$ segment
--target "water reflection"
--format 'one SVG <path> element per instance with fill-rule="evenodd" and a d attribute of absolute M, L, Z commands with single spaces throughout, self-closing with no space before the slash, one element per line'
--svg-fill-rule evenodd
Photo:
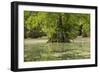
<path fill-rule="evenodd" d="M 25 45 L 25 49 L 24 52 L 25 50 L 24 61 L 43 61 L 58 60 L 64 60 L 79 59 L 85 59 L 90 58 L 90 49 L 89 42 L 87 43 L 82 42 L 84 43 L 80 42 L 82 43 L 72 42 L 70 43 L 39 43 L 37 44 Z"/>

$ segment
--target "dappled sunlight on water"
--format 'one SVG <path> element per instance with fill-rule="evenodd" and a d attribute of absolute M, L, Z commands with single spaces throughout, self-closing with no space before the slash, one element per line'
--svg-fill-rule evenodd
<path fill-rule="evenodd" d="M 70 43 L 47 43 L 47 42 L 46 38 L 45 40 L 39 40 L 33 39 L 27 40 L 29 39 L 25 40 L 25 44 L 24 57 L 24 61 L 42 61 L 57 60 L 64 60 L 79 59 L 85 59 L 90 58 L 90 43 L 89 38 L 80 38 L 79 36 L 80 40 L 78 38 L 76 39 Z"/>

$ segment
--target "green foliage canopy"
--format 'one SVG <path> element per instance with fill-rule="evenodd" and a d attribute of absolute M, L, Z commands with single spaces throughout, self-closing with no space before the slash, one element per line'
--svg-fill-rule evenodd
<path fill-rule="evenodd" d="M 80 35 L 87 36 L 88 36 L 90 31 L 90 15 L 88 14 L 72 13 L 64 13 L 48 12 L 37 12 L 29 11 L 25 11 L 24 14 L 24 23 L 26 24 L 24 24 L 27 29 L 30 30 L 39 30 L 37 31 L 42 32 L 46 33 L 46 34 L 50 40 L 57 41 L 62 42 L 60 41 L 64 42 L 64 40 L 66 41 L 70 41 L 68 40 L 73 39 L 77 37 L 80 31 L 79 30 L 81 25 L 82 27 L 81 32 L 83 33 Z"/>

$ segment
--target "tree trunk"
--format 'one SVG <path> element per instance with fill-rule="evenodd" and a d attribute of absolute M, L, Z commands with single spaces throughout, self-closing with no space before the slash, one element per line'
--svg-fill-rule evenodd
<path fill-rule="evenodd" d="M 70 42 L 70 41 L 65 33 L 63 29 L 63 25 L 62 21 L 63 23 L 63 18 L 61 14 L 58 15 L 57 26 L 56 33 L 54 34 L 53 35 L 51 38 L 49 38 L 48 42 Z"/>

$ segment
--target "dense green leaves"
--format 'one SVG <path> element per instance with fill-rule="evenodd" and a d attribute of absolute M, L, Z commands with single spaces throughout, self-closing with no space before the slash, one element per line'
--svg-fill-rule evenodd
<path fill-rule="evenodd" d="M 79 34 L 83 36 L 89 36 L 90 30 L 90 15 L 88 14 L 72 13 L 64 13 L 48 12 L 40 12 L 24 11 L 24 26 L 25 24 L 24 28 L 28 30 L 25 31 L 25 36 L 30 37 L 31 37 L 33 34 L 33 38 L 41 37 L 42 36 L 46 36 L 50 39 L 47 41 L 54 42 L 68 42 L 72 39 L 76 38 Z M 29 35 L 32 34 L 31 36 L 26 36 Z M 34 37 L 36 35 L 38 36 Z"/>

